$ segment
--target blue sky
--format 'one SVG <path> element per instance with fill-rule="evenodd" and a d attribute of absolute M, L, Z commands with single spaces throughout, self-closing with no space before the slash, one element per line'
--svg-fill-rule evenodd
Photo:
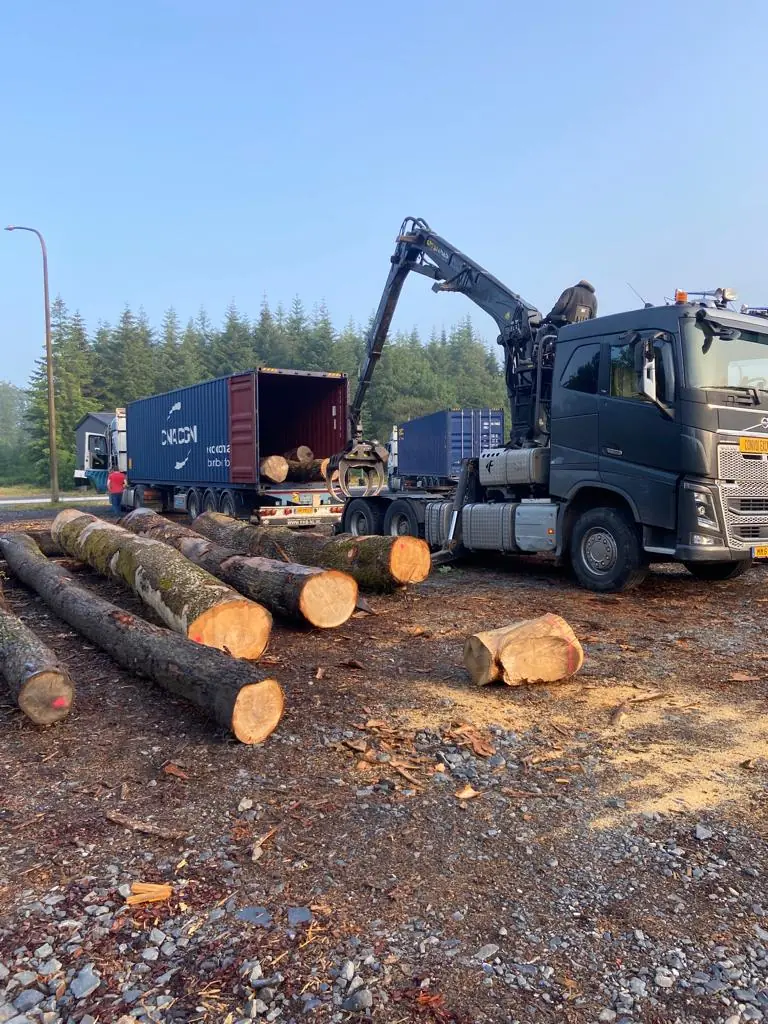
<path fill-rule="evenodd" d="M 118 316 L 124 304 L 143 305 L 155 323 L 170 304 L 186 319 L 203 304 L 216 322 L 230 301 L 254 315 L 265 292 L 273 305 L 299 294 L 308 306 L 324 300 L 339 327 L 351 316 L 363 322 L 376 307 L 400 221 L 416 214 L 533 303 L 546 311 L 564 286 L 585 275 L 596 284 L 602 313 L 637 305 L 626 281 L 654 301 L 680 288 L 733 287 L 751 304 L 768 304 L 766 269 L 768 142 L 765 131 L 768 6 L 763 0 L 738 0 L 734 3 L 591 0 L 521 4 L 508 0 L 445 0 L 408 4 L 338 0 L 269 3 L 256 0 L 134 0 L 127 2 L 37 0 L 2 4 L 0 83 L 0 219 L 42 229 L 49 246 L 52 292 L 83 313 L 90 327 Z M 43 343 L 39 254 L 34 236 L 0 235 L 0 377 L 24 384 Z M 422 278 L 406 287 L 393 327 L 430 329 L 454 322 L 474 308 L 461 296 L 435 296 Z M 493 341 L 494 325 L 476 310 L 475 324 Z"/>

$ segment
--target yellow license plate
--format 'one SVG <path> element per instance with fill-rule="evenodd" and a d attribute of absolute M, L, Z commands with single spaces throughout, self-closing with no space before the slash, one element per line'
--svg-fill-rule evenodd
<path fill-rule="evenodd" d="M 768 559 L 768 545 L 764 545 L 762 546 L 757 546 L 752 549 L 752 554 L 755 559 Z"/>
<path fill-rule="evenodd" d="M 307 515 L 313 514 L 315 510 L 313 507 L 301 507 L 296 509 L 295 508 L 295 512 L 300 515 L 302 514 Z"/>
<path fill-rule="evenodd" d="M 742 453 L 757 454 L 768 454 L 768 437 L 740 437 L 739 442 L 739 448 Z"/>

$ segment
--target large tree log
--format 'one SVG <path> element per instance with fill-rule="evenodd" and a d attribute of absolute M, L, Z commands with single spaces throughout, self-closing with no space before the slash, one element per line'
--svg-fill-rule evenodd
<path fill-rule="evenodd" d="M 0 548 L 12 572 L 25 584 L 36 591 L 58 616 L 111 656 L 121 666 L 134 673 L 151 679 L 164 689 L 189 701 L 231 732 L 243 743 L 261 743 L 274 731 L 281 717 L 284 703 L 282 689 L 274 679 L 266 678 L 251 665 L 234 659 L 216 649 L 201 646 L 128 613 L 78 585 L 65 569 L 48 561 L 31 539 L 23 534 L 5 534 L 0 537 Z"/>
<path fill-rule="evenodd" d="M 289 461 L 287 479 L 293 482 L 303 482 L 324 481 L 327 467 L 330 460 L 327 458 L 322 459 L 314 459 L 307 462 Z"/>
<path fill-rule="evenodd" d="M 303 464 L 310 464 L 314 459 L 314 453 L 307 445 L 300 445 L 283 454 L 284 458 L 289 462 L 297 462 Z"/>
<path fill-rule="evenodd" d="M 159 541 L 137 536 L 114 524 L 105 522 L 87 513 L 65 510 L 58 514 L 52 525 L 52 537 L 67 552 L 102 573 L 128 585 L 146 605 L 152 608 L 169 628 L 201 644 L 221 649 L 238 658 L 258 659 L 266 648 L 272 625 L 271 615 L 265 608 L 247 599 Z"/>
<path fill-rule="evenodd" d="M 517 621 L 501 628 L 476 634 L 467 639 L 464 651 L 464 663 L 473 681 L 479 685 L 501 680 L 508 685 L 518 685 L 523 682 L 549 682 L 559 680 L 575 674 L 583 663 L 583 649 L 568 623 L 558 615 L 547 614 L 534 619 Z"/>
<path fill-rule="evenodd" d="M 428 576 L 431 566 L 429 549 L 425 541 L 412 537 L 371 536 L 357 537 L 347 534 L 330 537 L 315 531 L 297 531 L 283 527 L 254 527 L 217 513 L 207 512 L 195 520 L 196 531 L 218 544 L 238 552 L 340 570 L 353 576 L 362 588 L 384 590 L 400 585 L 422 581 Z"/>
<path fill-rule="evenodd" d="M 274 483 L 281 483 L 285 481 L 287 477 L 289 468 L 288 460 L 281 456 L 277 455 L 273 455 L 264 458 L 260 460 L 259 467 L 260 476 L 265 478 Z"/>
<path fill-rule="evenodd" d="M 354 579 L 345 573 L 260 557 L 244 557 L 231 550 L 215 545 L 190 529 L 170 521 L 145 508 L 132 510 L 119 524 L 132 532 L 169 544 L 191 561 L 279 615 L 321 628 L 331 628 L 341 625 L 350 618 L 356 607 L 358 587 Z"/>
<path fill-rule="evenodd" d="M 53 540 L 50 531 L 44 531 L 26 531 L 29 536 L 33 539 L 43 553 L 49 557 L 61 557 L 64 553 L 60 547 Z"/>
<path fill-rule="evenodd" d="M 46 726 L 54 723 L 69 715 L 74 697 L 74 686 L 67 672 L 59 663 L 54 653 L 14 614 L 4 598 L 0 587 L 0 673 L 4 676 L 19 707 L 35 724 Z"/>

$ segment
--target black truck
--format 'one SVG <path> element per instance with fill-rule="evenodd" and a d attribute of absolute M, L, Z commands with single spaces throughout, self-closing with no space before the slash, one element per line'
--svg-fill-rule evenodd
<path fill-rule="evenodd" d="M 570 562 L 580 583 L 591 591 L 622 591 L 642 582 L 651 561 L 678 561 L 700 580 L 727 580 L 742 574 L 754 559 L 768 559 L 768 320 L 760 308 L 731 309 L 734 295 L 725 289 L 693 293 L 677 291 L 673 302 L 568 324 L 555 324 L 418 219 L 407 217 L 398 236 L 386 285 L 369 337 L 367 354 L 350 409 L 350 443 L 330 462 L 328 486 L 343 491 L 346 499 L 341 528 L 355 532 L 380 532 L 390 503 L 398 501 L 401 514 L 386 519 L 427 538 L 438 561 L 466 551 L 488 550 L 509 553 L 547 553 Z M 510 443 L 465 461 L 454 493 L 401 495 L 384 491 L 386 448 L 363 438 L 359 415 L 404 282 L 412 271 L 433 279 L 433 290 L 463 293 L 493 317 L 498 327 L 512 415 Z M 354 495 L 347 483 L 364 474 L 365 492 Z"/>

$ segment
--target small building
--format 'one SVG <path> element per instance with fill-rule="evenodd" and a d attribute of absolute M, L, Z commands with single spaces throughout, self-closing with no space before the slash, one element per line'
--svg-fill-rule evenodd
<path fill-rule="evenodd" d="M 76 444 L 76 455 L 75 482 L 76 486 L 87 486 L 90 479 L 99 491 L 102 477 L 105 489 L 108 468 L 108 457 L 107 432 L 110 424 L 115 417 L 115 411 L 89 413 L 82 417 L 75 426 Z"/>

